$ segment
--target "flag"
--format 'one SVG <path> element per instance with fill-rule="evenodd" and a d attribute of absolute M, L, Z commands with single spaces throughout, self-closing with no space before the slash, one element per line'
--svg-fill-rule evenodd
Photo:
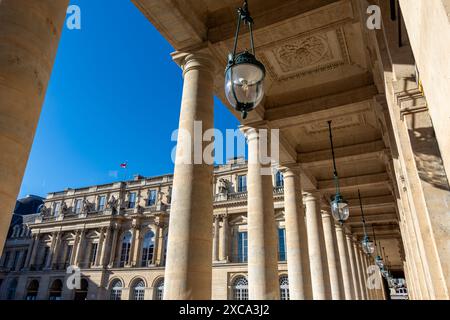
<path fill-rule="evenodd" d="M 127 162 L 123 162 L 125 163 L 121 163 L 120 166 L 120 167 L 125 169 L 127 166 Z"/>

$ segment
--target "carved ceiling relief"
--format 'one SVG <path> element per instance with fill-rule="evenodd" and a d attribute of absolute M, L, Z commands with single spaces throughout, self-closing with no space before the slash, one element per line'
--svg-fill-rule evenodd
<path fill-rule="evenodd" d="M 350 62 L 347 52 L 345 37 L 342 29 L 336 29 L 321 33 L 300 37 L 278 43 L 262 52 L 261 59 L 266 66 L 270 75 L 275 79 L 279 81 L 298 77 L 313 73 L 321 72 L 335 68 L 339 66 Z"/>

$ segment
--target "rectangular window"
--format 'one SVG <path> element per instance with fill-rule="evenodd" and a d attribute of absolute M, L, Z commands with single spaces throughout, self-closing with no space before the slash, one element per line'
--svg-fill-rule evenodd
<path fill-rule="evenodd" d="M 90 262 L 92 264 L 94 264 L 96 260 L 98 247 L 98 243 L 92 243 L 91 249 Z"/>
<path fill-rule="evenodd" d="M 238 262 L 245 263 L 243 262 L 247 262 L 248 245 L 247 236 L 247 232 L 239 232 L 238 235 Z"/>
<path fill-rule="evenodd" d="M 75 204 L 75 213 L 77 214 L 81 213 L 82 205 L 82 199 L 76 199 Z"/>
<path fill-rule="evenodd" d="M 103 211 L 105 207 L 106 197 L 104 196 L 100 196 L 98 199 L 98 211 Z"/>
<path fill-rule="evenodd" d="M 147 206 L 152 206 L 156 204 L 157 195 L 157 191 L 155 190 L 150 190 L 149 192 L 148 203 L 147 201 Z"/>
<path fill-rule="evenodd" d="M 239 176 L 238 177 L 238 192 L 246 192 L 247 190 L 247 188 L 246 175 L 241 175 Z"/>
<path fill-rule="evenodd" d="M 285 229 L 283 228 L 279 228 L 278 231 L 279 250 L 279 261 L 286 261 L 286 250 L 285 233 Z"/>
<path fill-rule="evenodd" d="M 55 204 L 54 202 L 54 206 L 53 215 L 55 216 L 59 216 L 60 212 L 61 204 L 60 202 L 56 202 Z"/>
<path fill-rule="evenodd" d="M 128 208 L 135 208 L 136 197 L 136 193 L 134 192 L 130 193 L 129 195 Z"/>

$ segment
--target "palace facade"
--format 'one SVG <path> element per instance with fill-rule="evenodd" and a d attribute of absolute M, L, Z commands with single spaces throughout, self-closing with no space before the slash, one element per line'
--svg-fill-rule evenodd
<path fill-rule="evenodd" d="M 29 197 L 24 200 L 40 203 L 27 211 L 16 214 L 11 225 L 10 232 L 0 263 L 0 299 L 110 299 L 119 300 L 162 299 L 163 293 L 169 216 L 171 212 L 171 192 L 173 175 L 146 178 L 136 175 L 133 180 L 51 193 L 43 201 L 35 197 Z M 215 168 L 214 183 L 214 209 L 211 223 L 213 278 L 213 299 L 248 299 L 247 265 L 248 261 L 247 228 L 247 164 L 244 159 L 238 158 Z M 273 177 L 273 194 L 276 230 L 278 237 L 278 263 L 280 299 L 289 299 L 289 281 L 287 271 L 287 261 L 284 209 L 284 181 L 281 172 L 275 171 Z M 359 244 L 349 228 L 346 233 L 349 241 L 343 256 L 349 259 L 355 254 L 361 263 L 353 276 L 362 280 L 362 288 L 358 282 L 351 288 L 357 292 L 362 289 L 361 299 L 385 299 L 385 290 L 369 290 L 365 285 L 367 276 L 363 271 L 363 266 L 373 263 L 360 249 Z M 73 266 L 81 270 L 79 288 L 71 289 L 66 285 L 69 278 L 73 273 Z M 401 278 L 401 264 L 393 267 Z M 327 259 L 323 256 L 324 269 L 328 274 Z M 400 248 L 396 248 L 398 257 L 392 256 L 394 262 L 399 256 Z M 331 299 L 330 283 L 328 282 L 328 294 Z M 325 219 L 329 219 L 329 215 L 324 211 Z M 193 255 L 203 255 L 201 251 Z"/>

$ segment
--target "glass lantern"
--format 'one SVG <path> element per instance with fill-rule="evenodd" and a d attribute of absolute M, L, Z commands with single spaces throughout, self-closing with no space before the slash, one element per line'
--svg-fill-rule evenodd
<path fill-rule="evenodd" d="M 365 235 L 361 243 L 362 244 L 362 248 L 363 250 L 366 254 L 370 255 L 374 253 L 375 247 L 373 242 L 368 239 L 370 238 L 366 235 Z"/>
<path fill-rule="evenodd" d="M 343 199 L 338 193 L 331 202 L 331 211 L 334 218 L 336 220 L 342 223 L 348 219 L 349 215 L 349 209 L 348 202 Z"/>
<path fill-rule="evenodd" d="M 375 259 L 376 266 L 377 265 L 380 269 L 380 270 L 384 268 L 384 264 L 382 258 L 379 256 L 378 255 Z"/>
<path fill-rule="evenodd" d="M 264 97 L 264 86 L 265 70 L 264 65 L 257 60 L 251 53 L 245 51 L 234 58 L 231 56 L 225 72 L 225 91 L 227 99 L 233 108 L 242 113 L 242 117 L 245 119 L 248 112 L 256 108 Z"/>

